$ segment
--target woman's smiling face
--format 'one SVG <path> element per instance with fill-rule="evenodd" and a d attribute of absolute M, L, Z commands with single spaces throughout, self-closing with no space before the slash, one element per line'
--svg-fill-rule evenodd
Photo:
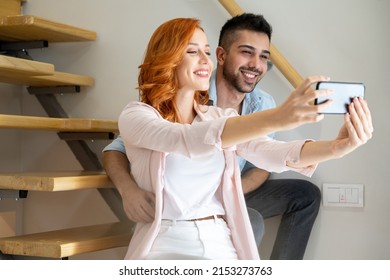
<path fill-rule="evenodd" d="M 177 74 L 179 85 L 179 90 L 204 91 L 208 90 L 209 86 L 209 81 L 210 77 L 213 67 L 213 63 L 210 58 L 210 47 L 208 43 L 207 37 L 201 29 L 197 28 L 192 36 L 186 49 L 181 62 L 177 68 Z"/>

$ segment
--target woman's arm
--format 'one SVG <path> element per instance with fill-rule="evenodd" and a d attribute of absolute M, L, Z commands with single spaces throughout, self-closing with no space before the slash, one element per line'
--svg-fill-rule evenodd
<path fill-rule="evenodd" d="M 227 110 L 217 113 L 213 110 L 211 118 L 206 117 L 207 121 L 195 122 L 191 125 L 168 122 L 161 117 L 156 110 L 146 104 L 134 102 L 129 104 L 120 115 L 118 122 L 120 133 L 126 146 L 134 146 L 162 152 L 176 152 L 191 157 L 213 153 L 218 149 L 225 149 L 269 134 L 275 131 L 290 129 L 309 122 L 318 121 L 324 117 L 318 114 L 318 110 L 327 105 L 326 103 L 316 106 L 308 103 L 319 96 L 325 96 L 330 92 L 326 90 L 311 90 L 306 94 L 312 84 L 327 79 L 322 76 L 316 76 L 307 79 L 297 88 L 281 106 L 271 109 L 247 115 L 239 116 Z"/>
<path fill-rule="evenodd" d="M 286 163 L 291 167 L 298 168 L 332 159 L 340 158 L 350 153 L 360 146 L 366 143 L 372 137 L 373 129 L 371 114 L 366 102 L 362 99 L 355 98 L 349 106 L 349 113 L 344 115 L 344 126 L 340 129 L 338 137 L 334 140 L 330 141 L 306 142 L 302 147 L 300 161 L 296 163 L 292 162 Z"/>
<path fill-rule="evenodd" d="M 215 107 L 209 108 L 213 115 L 209 120 L 199 121 L 189 124 L 183 124 L 170 122 L 162 118 L 155 109 L 148 105 L 138 102 L 131 102 L 120 115 L 118 123 L 121 135 L 127 151 L 130 147 L 143 148 L 150 150 L 167 153 L 175 152 L 190 158 L 213 154 L 218 150 L 221 150 L 221 143 L 220 136 L 227 118 L 219 109 L 217 112 Z"/>
<path fill-rule="evenodd" d="M 284 103 L 276 108 L 246 115 L 229 118 L 226 122 L 222 135 L 222 147 L 224 148 L 236 145 L 245 142 L 250 141 L 277 131 L 293 129 L 303 124 L 317 122 L 323 119 L 323 115 L 317 113 L 331 103 L 329 101 L 320 105 L 314 105 L 314 99 L 321 96 L 326 96 L 332 93 L 327 90 L 315 90 L 311 89 L 312 85 L 320 81 L 325 81 L 329 79 L 323 76 L 314 76 L 308 78 L 294 91 L 290 95 Z"/>
<path fill-rule="evenodd" d="M 121 135 L 127 148 L 134 146 L 162 152 L 176 152 L 188 157 L 195 157 L 213 153 L 219 149 L 225 149 L 257 139 L 264 137 L 272 132 L 292 129 L 306 123 L 317 122 L 323 119 L 323 115 L 317 113 L 332 102 L 328 101 L 320 105 L 313 105 L 314 98 L 331 95 L 331 91 L 325 90 L 315 90 L 310 87 L 320 81 L 325 81 L 329 79 L 321 75 L 308 78 L 294 91 L 290 95 L 284 103 L 276 108 L 241 116 L 221 116 L 214 120 L 197 122 L 190 125 L 169 122 L 161 118 L 157 112 L 149 106 L 144 104 L 130 105 L 122 113 L 118 122 Z M 333 142 L 316 142 L 312 144 L 306 143 L 302 149 L 300 144 L 301 158 L 297 161 L 295 156 L 294 161 L 287 161 L 287 165 L 298 168 L 341 156 L 350 152 L 367 141 L 371 137 L 370 126 L 372 127 L 371 119 L 367 105 L 365 110 L 359 110 L 360 117 L 351 114 L 351 121 L 345 124 L 340 135 L 344 139 L 337 139 Z M 272 144 L 267 145 L 279 153 L 292 154 L 288 150 L 292 147 L 298 147 L 291 142 L 282 147 Z M 360 140 L 353 138 L 352 132 L 359 133 Z M 362 131 L 357 126 L 365 126 L 366 133 L 362 135 Z M 342 146 L 342 144 L 349 140 L 350 147 Z M 283 149 L 288 151 L 278 151 Z"/>
<path fill-rule="evenodd" d="M 222 136 L 222 146 L 237 145 L 237 151 L 239 155 L 248 160 L 260 168 L 275 172 L 282 172 L 290 168 L 310 176 L 318 163 L 332 159 L 340 158 L 351 152 L 368 141 L 372 137 L 373 129 L 371 114 L 366 102 L 362 99 L 356 99 L 349 105 L 349 113 L 345 115 L 345 120 L 337 138 L 331 141 L 292 141 L 288 142 L 268 141 L 265 137 L 260 137 L 263 133 L 267 134 L 273 130 L 288 129 L 301 124 L 320 120 L 324 116 L 317 113 L 323 105 L 311 105 L 311 100 L 321 95 L 327 95 L 328 92 L 309 90 L 310 85 L 319 81 L 322 77 L 307 78 L 304 83 L 293 92 L 284 104 L 274 109 L 247 115 L 249 122 L 242 118 L 228 118 Z M 246 137 L 247 142 L 238 145 L 242 137 Z M 263 125 L 255 126 L 258 122 L 266 122 Z M 293 121 L 288 121 L 290 115 Z M 269 124 L 268 128 L 265 124 Z"/>

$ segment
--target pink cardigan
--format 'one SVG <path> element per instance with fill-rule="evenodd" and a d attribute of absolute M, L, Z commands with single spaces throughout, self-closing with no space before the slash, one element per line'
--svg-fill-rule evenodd
<path fill-rule="evenodd" d="M 126 148 L 126 152 L 131 164 L 131 171 L 137 184 L 141 187 L 156 194 L 156 210 L 154 222 L 145 224 L 141 222 L 137 224 L 126 255 L 125 259 L 144 259 L 148 253 L 159 230 L 161 222 L 162 206 L 162 194 L 164 186 L 163 176 L 164 172 L 166 155 L 173 151 L 192 158 L 213 153 L 221 149 L 221 135 L 227 118 L 238 114 L 231 109 L 225 110 L 211 106 L 194 106 L 200 120 L 190 125 L 169 122 L 162 118 L 158 112 L 150 106 L 140 102 L 131 102 L 125 108 L 119 118 L 119 129 Z M 273 172 L 281 172 L 294 169 L 286 166 L 286 161 L 294 161 L 299 162 L 300 152 L 304 141 L 282 142 L 263 137 L 257 140 L 238 145 L 224 150 L 226 165 L 221 184 L 223 201 L 226 213 L 226 219 L 232 234 L 232 239 L 238 255 L 239 259 L 260 259 L 250 223 L 242 190 L 240 172 L 236 156 L 239 155 L 260 168 Z M 296 171 L 309 176 L 314 172 L 316 166 L 310 166 Z"/>

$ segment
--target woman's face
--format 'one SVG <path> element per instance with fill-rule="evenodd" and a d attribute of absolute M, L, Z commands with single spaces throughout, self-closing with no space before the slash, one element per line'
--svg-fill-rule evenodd
<path fill-rule="evenodd" d="M 190 40 L 185 52 L 183 58 L 181 62 L 177 68 L 177 74 L 179 85 L 179 89 L 182 90 L 197 91 L 195 90 L 204 91 L 208 90 L 209 86 L 209 81 L 210 77 L 213 67 L 213 63 L 210 58 L 210 47 L 206 36 L 204 32 L 200 29 L 196 29 L 193 35 Z"/>

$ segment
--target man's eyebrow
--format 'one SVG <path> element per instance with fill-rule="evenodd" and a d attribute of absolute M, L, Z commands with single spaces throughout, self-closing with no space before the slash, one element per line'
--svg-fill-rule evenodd
<path fill-rule="evenodd" d="M 255 49 L 256 51 L 256 48 L 250 45 L 247 45 L 243 44 L 245 45 L 240 45 L 237 47 L 242 48 L 248 48 L 254 51 Z M 261 53 L 265 53 L 270 54 L 270 51 L 268 50 L 262 50 Z"/>
<path fill-rule="evenodd" d="M 271 54 L 269 50 L 263 50 L 262 53 L 264 53 Z"/>

